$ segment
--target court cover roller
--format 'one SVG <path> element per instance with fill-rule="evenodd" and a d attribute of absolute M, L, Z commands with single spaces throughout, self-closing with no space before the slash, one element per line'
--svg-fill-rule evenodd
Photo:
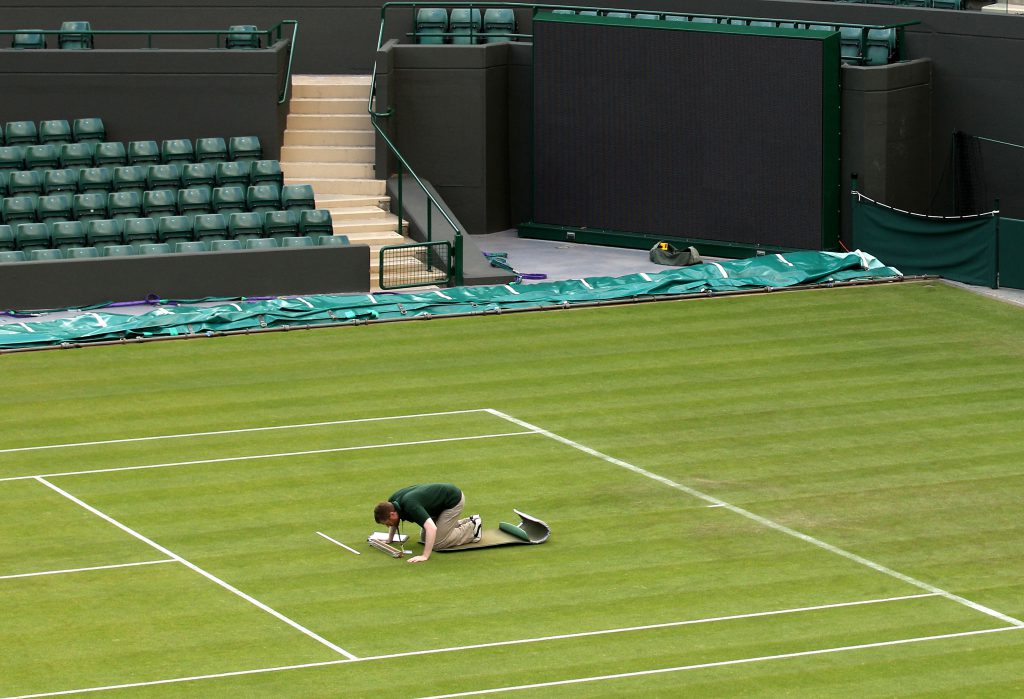
<path fill-rule="evenodd" d="M 550 536 L 550 527 L 544 522 L 513 508 L 514 513 L 520 517 L 521 521 L 517 526 L 507 522 L 500 522 L 498 529 L 483 529 L 480 541 L 443 549 L 437 549 L 437 552 L 448 553 L 512 545 L 543 544 Z"/>

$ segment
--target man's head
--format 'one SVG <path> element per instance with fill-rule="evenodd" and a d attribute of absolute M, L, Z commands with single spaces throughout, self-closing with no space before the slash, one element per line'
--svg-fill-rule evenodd
<path fill-rule="evenodd" d="M 399 518 L 397 511 L 393 503 L 384 501 L 377 504 L 374 509 L 374 520 L 379 524 L 390 526 L 396 526 Z"/>

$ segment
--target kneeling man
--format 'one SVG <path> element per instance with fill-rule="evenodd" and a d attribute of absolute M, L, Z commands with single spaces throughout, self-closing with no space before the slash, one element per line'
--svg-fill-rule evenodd
<path fill-rule="evenodd" d="M 423 528 L 424 553 L 409 559 L 409 563 L 426 562 L 433 551 L 480 541 L 482 522 L 480 515 L 473 515 L 467 518 L 459 519 L 466 500 L 461 490 L 452 484 L 432 483 L 409 486 L 394 493 L 386 501 L 378 503 L 373 510 L 376 523 L 390 527 L 387 543 L 391 544 L 398 531 L 400 521 L 414 522 Z"/>

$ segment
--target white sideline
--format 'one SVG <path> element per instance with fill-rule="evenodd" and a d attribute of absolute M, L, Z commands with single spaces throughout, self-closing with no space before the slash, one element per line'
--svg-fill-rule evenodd
<path fill-rule="evenodd" d="M 363 450 L 411 446 L 483 439 L 535 434 L 531 431 L 480 435 L 367 445 L 362 445 L 291 452 L 249 455 L 143 465 L 51 473 L 0 478 L 0 482 L 49 478 L 161 468 L 255 460 Z"/>
<path fill-rule="evenodd" d="M 422 697 L 421 699 L 451 699 L 455 698 L 577 684 L 711 668 L 828 654 L 947 639 L 1016 630 L 1021 627 L 1009 626 L 997 628 L 895 640 L 788 653 L 664 668 L 623 673 L 595 676 L 496 688 Z"/>
<path fill-rule="evenodd" d="M 86 693 L 206 680 L 354 663 L 361 663 L 418 656 L 542 642 L 644 630 L 733 620 L 890 602 L 936 596 L 932 594 L 919 594 L 900 597 L 864 600 L 719 617 L 687 620 L 652 625 L 617 628 L 533 638 L 517 639 L 489 643 L 452 647 L 447 647 L 349 659 L 343 659 L 199 675 L 42 693 L 2 698 L 7 699 L 28 699 L 82 693 Z M 1001 628 L 957 633 L 939 636 L 878 643 L 873 645 L 886 645 L 978 634 L 1015 629 L 1016 627 Z M 760 658 L 723 661 L 716 664 L 736 664 L 784 656 L 765 656 Z M 840 649 L 828 649 L 804 653 L 811 654 L 836 651 Z M 500 690 L 484 690 L 493 693 Z M 686 669 L 694 669 L 699 666 L 693 666 Z"/>
<path fill-rule="evenodd" d="M 137 539 L 156 549 L 165 555 L 179 562 L 213 582 L 280 620 L 314 640 L 351 660 L 355 660 L 356 656 L 330 642 L 275 610 L 162 546 L 86 503 L 41 477 L 37 477 L 35 480 Z"/>
<path fill-rule="evenodd" d="M 1024 628 L 1024 621 L 1015 618 L 892 569 L 752 512 L 642 468 L 603 453 L 527 422 L 493 409 L 487 409 L 491 414 L 555 440 L 590 455 L 653 480 L 707 502 L 724 508 L 767 527 L 801 540 L 884 574 L 978 611 L 1020 628 Z"/>
<path fill-rule="evenodd" d="M 45 571 L 7 575 L 0 575 L 0 580 L 32 577 L 102 570 L 150 565 L 175 562 L 175 559 L 167 558 L 169 559 L 163 559 L 139 562 L 107 565 L 86 567 L 71 569 L 66 569 Z"/>
<path fill-rule="evenodd" d="M 486 408 L 391 416 L 340 420 L 320 422 L 213 431 L 151 436 L 71 443 L 45 445 L 0 449 L 0 453 L 4 453 L 89 446 L 159 440 L 232 434 L 277 430 L 295 429 L 358 423 L 454 415 L 487 412 Z"/>

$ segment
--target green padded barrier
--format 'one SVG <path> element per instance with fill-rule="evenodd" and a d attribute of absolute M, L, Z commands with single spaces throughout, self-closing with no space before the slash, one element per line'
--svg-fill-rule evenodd
<path fill-rule="evenodd" d="M 1015 219 L 999 218 L 999 243 L 998 252 L 999 286 L 1009 288 L 1024 289 L 1024 221 Z"/>

